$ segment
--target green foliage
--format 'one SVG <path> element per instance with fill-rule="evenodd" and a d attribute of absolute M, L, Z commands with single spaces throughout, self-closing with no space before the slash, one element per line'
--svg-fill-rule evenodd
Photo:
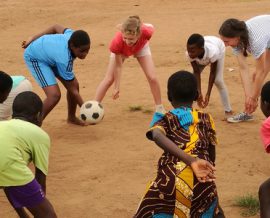
<path fill-rule="evenodd" d="M 235 204 L 234 202 L 233 206 L 237 206 L 242 208 L 243 209 L 241 215 L 245 217 L 248 217 L 256 215 L 259 212 L 260 208 L 259 202 L 258 198 L 253 196 L 254 195 L 248 194 L 247 195 L 239 197 L 235 199 Z"/>

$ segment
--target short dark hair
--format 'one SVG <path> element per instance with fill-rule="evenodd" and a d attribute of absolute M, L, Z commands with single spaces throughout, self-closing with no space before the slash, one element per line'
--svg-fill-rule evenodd
<path fill-rule="evenodd" d="M 193 34 L 189 37 L 187 41 L 187 45 L 194 45 L 194 44 L 198 46 L 200 48 L 204 47 L 204 42 L 205 42 L 204 38 L 201 34 L 195 33 Z"/>
<path fill-rule="evenodd" d="M 172 100 L 182 103 L 189 103 L 194 101 L 197 100 L 198 95 L 197 88 L 197 82 L 195 76 L 191 73 L 187 71 L 182 70 L 176 72 L 169 77 L 167 85 L 167 92 L 169 101 L 174 101 Z"/>
<path fill-rule="evenodd" d="M 91 43 L 90 38 L 88 34 L 88 33 L 83 30 L 78 30 L 74 32 L 73 32 L 69 40 L 69 44 L 71 43 L 76 47 L 84 46 L 85 45 L 89 45 Z"/>
<path fill-rule="evenodd" d="M 265 102 L 270 103 L 270 81 L 267 81 L 263 86 L 261 90 L 261 101 Z"/>
<path fill-rule="evenodd" d="M 13 84 L 13 80 L 12 80 L 11 76 L 6 73 L 2 71 L 0 71 L 0 92 L 2 93 L 6 92 L 11 89 Z"/>
<path fill-rule="evenodd" d="M 37 115 L 40 111 L 41 114 L 43 105 L 42 101 L 38 95 L 33 92 L 29 91 L 25 91 L 20 93 L 15 97 L 12 108 L 13 112 L 12 117 L 29 117 Z"/>

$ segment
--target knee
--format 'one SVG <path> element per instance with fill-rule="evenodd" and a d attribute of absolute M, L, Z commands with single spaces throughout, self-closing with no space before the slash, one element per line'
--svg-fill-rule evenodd
<path fill-rule="evenodd" d="M 54 92 L 56 93 L 51 93 L 47 95 L 47 99 L 52 102 L 52 103 L 57 104 L 61 98 L 61 93 L 59 92 Z"/>
<path fill-rule="evenodd" d="M 221 80 L 216 80 L 215 82 L 215 86 L 219 89 L 224 89 L 225 87 L 225 85 L 223 81 Z"/>
<path fill-rule="evenodd" d="M 114 77 L 112 76 L 108 76 L 106 77 L 105 77 L 103 81 L 106 86 L 111 86 L 112 85 L 114 81 Z"/>

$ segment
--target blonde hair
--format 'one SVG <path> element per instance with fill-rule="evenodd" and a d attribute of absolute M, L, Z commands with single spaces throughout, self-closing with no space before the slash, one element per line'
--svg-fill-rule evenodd
<path fill-rule="evenodd" d="M 139 35 L 141 31 L 141 21 L 139 17 L 140 16 L 135 15 L 134 16 L 130 16 L 123 22 L 121 30 L 123 33 L 131 35 Z"/>

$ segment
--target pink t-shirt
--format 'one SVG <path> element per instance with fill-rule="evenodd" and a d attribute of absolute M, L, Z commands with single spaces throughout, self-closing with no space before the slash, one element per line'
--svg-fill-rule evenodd
<path fill-rule="evenodd" d="M 112 40 L 110 46 L 110 50 L 112 53 L 119 54 L 123 55 L 128 57 L 129 56 L 133 55 L 140 51 L 144 46 L 150 39 L 154 31 L 154 29 L 153 25 L 149 24 L 143 24 L 141 28 L 141 34 L 138 40 L 135 45 L 131 46 L 129 46 L 125 43 L 123 39 L 122 32 L 117 32 L 115 36 Z"/>
<path fill-rule="evenodd" d="M 264 121 L 263 121 L 260 131 L 261 138 L 265 149 L 267 153 L 270 153 L 270 117 L 269 117 Z"/>

